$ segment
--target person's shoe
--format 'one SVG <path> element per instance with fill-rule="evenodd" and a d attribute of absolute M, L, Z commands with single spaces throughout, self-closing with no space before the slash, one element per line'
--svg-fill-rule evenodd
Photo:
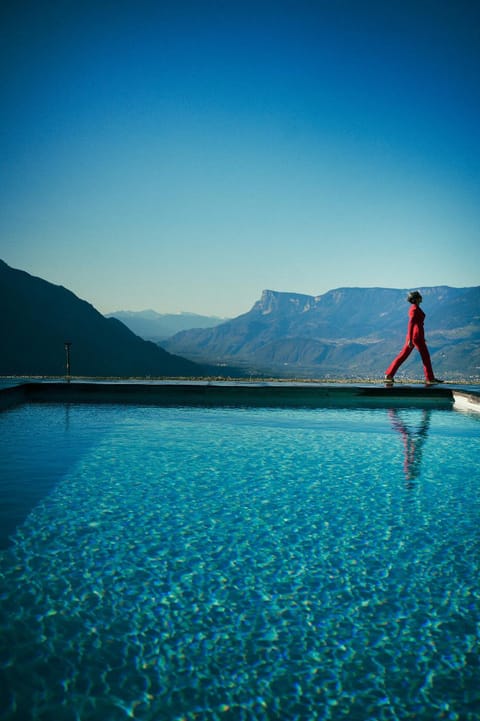
<path fill-rule="evenodd" d="M 434 379 L 428 380 L 426 381 L 426 385 L 434 385 L 444 383 L 444 380 L 443 380 L 435 378 Z"/>
<path fill-rule="evenodd" d="M 388 385 L 392 385 L 394 384 L 394 380 L 393 376 L 386 375 L 384 379 L 384 382 Z"/>

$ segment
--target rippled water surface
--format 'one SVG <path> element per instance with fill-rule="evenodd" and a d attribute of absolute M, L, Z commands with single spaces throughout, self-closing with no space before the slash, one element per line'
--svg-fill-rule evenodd
<path fill-rule="evenodd" d="M 479 635 L 480 631 L 479 454 L 480 424 L 478 418 L 446 410 L 275 410 L 62 406 L 24 406 L 0 414 L 0 464 L 5 526 L 12 526 L 1 557 L 1 720 L 114 721 L 131 718 L 160 721 L 239 719 L 383 721 L 393 719 L 478 721 L 480 705 Z"/>

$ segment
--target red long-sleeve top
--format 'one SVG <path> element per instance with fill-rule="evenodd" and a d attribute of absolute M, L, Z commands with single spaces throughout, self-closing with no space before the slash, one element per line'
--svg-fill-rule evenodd
<path fill-rule="evenodd" d="M 417 340 L 424 341 L 424 324 L 425 314 L 418 305 L 412 304 L 409 311 L 409 320 L 407 334 L 407 342 L 412 343 Z"/>

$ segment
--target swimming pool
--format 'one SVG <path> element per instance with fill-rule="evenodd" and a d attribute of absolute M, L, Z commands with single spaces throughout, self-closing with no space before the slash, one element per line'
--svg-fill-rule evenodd
<path fill-rule="evenodd" d="M 479 451 L 480 425 L 478 417 L 443 409 L 378 409 L 170 408 L 87 405 L 26 405 L 0 413 L 1 462 L 4 491 L 22 481 L 22 499 L 14 498 L 6 516 L 15 515 L 16 530 L 1 555 L 2 719 L 109 721 L 132 718 L 164 721 L 227 719 L 277 720 L 346 719 L 353 721 L 404 719 L 474 721 L 480 706 L 478 646 L 480 622 Z"/>

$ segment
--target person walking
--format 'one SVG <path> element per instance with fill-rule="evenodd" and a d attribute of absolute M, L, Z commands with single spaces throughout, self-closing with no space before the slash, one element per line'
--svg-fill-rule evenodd
<path fill-rule="evenodd" d="M 415 346 L 419 352 L 422 360 L 426 384 L 431 385 L 442 383 L 442 380 L 435 378 L 431 362 L 429 351 L 426 344 L 424 334 L 424 324 L 425 314 L 419 306 L 423 299 L 420 291 L 413 291 L 408 294 L 407 299 L 411 306 L 409 310 L 409 320 L 406 341 L 401 351 L 389 366 L 385 373 L 385 382 L 388 384 L 393 384 L 395 375 L 398 369 L 411 353 Z"/>

